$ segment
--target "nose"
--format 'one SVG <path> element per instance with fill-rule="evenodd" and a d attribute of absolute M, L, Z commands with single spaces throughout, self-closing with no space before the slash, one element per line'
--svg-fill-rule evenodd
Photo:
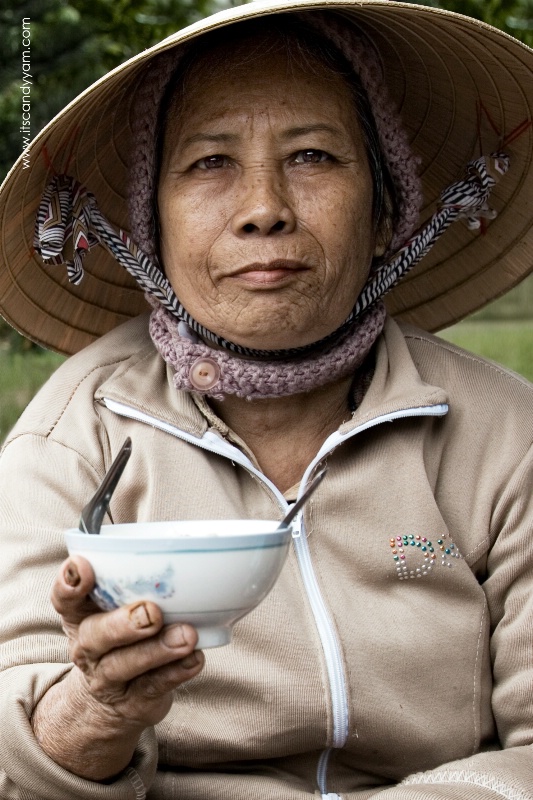
<path fill-rule="evenodd" d="M 282 178 L 273 171 L 261 168 L 256 170 L 253 174 L 249 173 L 242 176 L 240 189 L 237 202 L 237 207 L 231 222 L 233 233 L 240 237 L 248 237 L 252 235 L 262 235 L 287 234 L 294 230 L 296 223 L 296 217 L 289 201 L 287 200 Z"/>

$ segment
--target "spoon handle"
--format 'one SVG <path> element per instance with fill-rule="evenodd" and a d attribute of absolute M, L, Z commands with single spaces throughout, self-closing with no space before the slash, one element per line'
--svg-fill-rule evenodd
<path fill-rule="evenodd" d="M 315 477 L 299 500 L 290 508 L 278 527 L 278 529 L 284 527 L 288 527 L 294 518 L 313 493 L 327 473 L 327 467 L 324 467 Z"/>
<path fill-rule="evenodd" d="M 117 456 L 109 469 L 92 499 L 89 502 L 82 510 L 79 526 L 80 531 L 90 534 L 99 534 L 103 518 L 108 509 L 109 502 L 132 452 L 132 444 L 129 436 L 122 446 Z"/>

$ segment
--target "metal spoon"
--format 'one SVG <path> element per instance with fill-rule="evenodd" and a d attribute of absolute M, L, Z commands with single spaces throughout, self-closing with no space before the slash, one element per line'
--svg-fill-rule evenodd
<path fill-rule="evenodd" d="M 313 493 L 325 476 L 328 467 L 325 467 L 317 474 L 304 493 L 300 498 L 289 510 L 278 527 L 278 530 L 284 527 L 288 527 L 294 518 Z"/>
<path fill-rule="evenodd" d="M 101 484 L 93 497 L 83 509 L 81 513 L 79 528 L 81 532 L 91 534 L 99 534 L 103 519 L 108 509 L 110 500 L 114 492 L 128 460 L 131 454 L 132 448 L 131 439 L 128 437 L 122 446 L 117 456 L 105 476 Z"/>

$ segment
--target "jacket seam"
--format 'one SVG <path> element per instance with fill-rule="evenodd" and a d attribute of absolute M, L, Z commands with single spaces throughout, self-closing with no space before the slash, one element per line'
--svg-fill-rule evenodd
<path fill-rule="evenodd" d="M 478 722 L 477 708 L 478 690 L 477 682 L 478 672 L 478 666 L 480 655 L 485 615 L 487 607 L 487 601 L 485 597 L 481 616 L 476 649 L 476 653 L 474 667 L 474 675 L 473 688 L 472 705 L 474 732 L 474 740 L 472 754 L 476 754 L 479 743 L 480 732 Z"/>
<path fill-rule="evenodd" d="M 464 770 L 441 770 L 433 772 L 418 773 L 403 780 L 401 785 L 460 783 L 472 785 L 477 787 L 491 790 L 501 795 L 504 800 L 530 800 L 530 797 L 524 793 L 519 789 L 504 783 L 497 778 L 486 774 L 481 774 L 463 769 Z"/>
<path fill-rule="evenodd" d="M 435 341 L 432 339 L 417 335 L 403 332 L 405 339 L 417 341 L 427 344 L 438 349 L 442 349 L 454 354 L 463 359 L 487 368 L 513 383 L 517 383 L 527 389 L 531 386 L 530 382 L 518 374 L 499 365 L 491 360 L 480 357 L 468 352 L 457 346 L 442 340 Z"/>
<path fill-rule="evenodd" d="M 49 436 L 57 426 L 66 412 L 75 395 L 81 386 L 92 374 L 100 369 L 114 365 L 119 365 L 128 359 L 114 360 L 110 362 L 98 364 L 85 374 L 74 387 L 63 408 L 60 412 L 55 422 L 51 426 L 46 435 Z"/>
<path fill-rule="evenodd" d="M 32 432 L 24 431 L 11 439 L 6 443 L 0 452 L 0 455 L 11 445 L 18 440 L 25 437 L 42 439 L 46 441 L 49 439 L 49 433 L 43 434 Z M 97 478 L 101 477 L 98 471 L 94 466 L 86 457 L 75 448 L 60 441 L 53 439 L 54 443 L 75 454 L 86 463 L 95 474 Z"/>
<path fill-rule="evenodd" d="M 482 540 L 471 550 L 463 555 L 468 564 L 468 561 L 472 556 L 477 555 L 478 551 L 482 548 L 482 554 L 487 553 L 491 545 L 491 541 L 489 536 L 484 536 Z"/>

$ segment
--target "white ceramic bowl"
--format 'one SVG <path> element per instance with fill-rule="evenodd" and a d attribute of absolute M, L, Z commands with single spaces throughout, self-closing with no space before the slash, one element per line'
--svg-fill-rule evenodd
<path fill-rule="evenodd" d="M 249 520 L 196 520 L 108 525 L 102 527 L 100 535 L 87 535 L 75 529 L 66 531 L 66 541 L 69 553 L 84 556 L 91 564 L 97 579 L 93 598 L 102 609 L 108 610 L 143 599 L 153 600 L 161 609 L 166 623 L 185 622 L 192 624 L 199 632 L 199 648 L 220 646 L 230 642 L 232 625 L 259 604 L 274 585 L 286 558 L 291 538 L 291 527 L 278 529 L 279 521 Z"/>

